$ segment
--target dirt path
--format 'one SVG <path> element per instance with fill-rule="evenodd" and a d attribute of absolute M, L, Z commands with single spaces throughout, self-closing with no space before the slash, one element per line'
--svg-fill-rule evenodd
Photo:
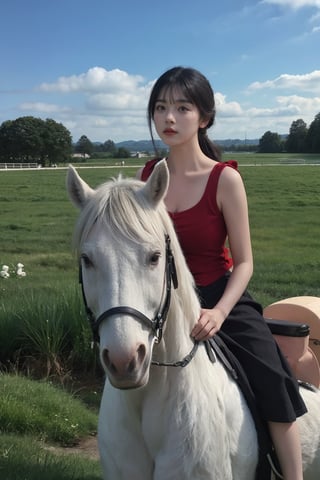
<path fill-rule="evenodd" d="M 91 436 L 80 440 L 76 446 L 68 447 L 60 447 L 50 446 L 44 447 L 48 450 L 54 453 L 75 454 L 82 455 L 95 460 L 99 460 L 99 455 L 97 443 L 97 436 Z"/>

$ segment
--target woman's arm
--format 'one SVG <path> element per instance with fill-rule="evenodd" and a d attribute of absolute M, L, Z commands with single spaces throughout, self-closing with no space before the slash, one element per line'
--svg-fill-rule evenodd
<path fill-rule="evenodd" d="M 238 172 L 230 168 L 225 168 L 221 174 L 219 181 L 217 195 L 217 202 L 225 220 L 229 245 L 233 261 L 233 269 L 224 293 L 220 300 L 213 309 L 203 309 L 198 322 L 192 331 L 192 335 L 198 340 L 204 340 L 210 338 L 220 329 L 222 324 L 245 290 L 252 275 L 253 271 L 253 263 L 249 225 L 247 199 L 245 189 L 241 177 Z"/>

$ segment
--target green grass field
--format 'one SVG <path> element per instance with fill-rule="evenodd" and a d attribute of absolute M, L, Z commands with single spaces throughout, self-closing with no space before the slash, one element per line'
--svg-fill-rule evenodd
<path fill-rule="evenodd" d="M 319 191 L 320 167 L 309 165 L 286 165 L 264 166 L 279 161 L 279 155 L 258 156 L 256 168 L 247 166 L 255 154 L 227 154 L 224 158 L 237 158 L 247 190 L 255 264 L 255 273 L 251 283 L 251 288 L 262 303 L 266 304 L 284 297 L 307 294 L 319 296 L 319 259 L 318 248 L 320 195 Z M 0 279 L 0 299 L 6 309 L 12 304 L 18 309 L 17 299 L 21 295 L 39 295 L 44 292 L 49 302 L 60 291 L 77 285 L 77 268 L 71 250 L 72 232 L 77 213 L 68 200 L 65 188 L 66 171 L 61 169 L 13 172 L 9 171 L 0 171 L 0 264 L 7 264 L 12 269 L 19 262 L 24 263 L 27 276 L 19 280 L 13 275 L 6 281 Z M 123 168 L 119 167 L 90 169 L 84 168 L 80 170 L 84 179 L 94 186 L 121 172 L 127 176 L 134 176 L 137 166 Z M 318 157 L 312 156 L 310 163 L 316 161 Z M 280 160 L 284 161 L 288 156 L 283 154 Z"/>
<path fill-rule="evenodd" d="M 252 289 L 262 303 L 266 304 L 284 297 L 307 294 L 319 296 L 319 284 L 317 280 L 319 269 L 318 247 L 320 194 L 319 189 L 320 167 L 310 165 L 287 165 L 263 166 L 286 160 L 289 155 L 256 156 L 252 154 L 226 154 L 225 158 L 237 158 L 247 191 L 250 215 L 252 240 L 255 260 L 255 273 L 251 283 Z M 11 277 L 6 281 L 0 280 L 0 293 L 2 301 L 16 303 L 17 296 L 35 291 L 44 292 L 49 298 L 57 291 L 77 284 L 77 271 L 71 248 L 72 232 L 77 213 L 67 198 L 65 187 L 66 170 L 60 169 L 30 171 L 0 171 L 0 264 L 7 264 L 12 270 L 18 261 L 24 263 L 27 277 L 20 279 Z M 121 171 L 128 176 L 134 176 L 137 167 L 125 167 L 81 169 L 81 174 L 86 181 L 95 186 Z M 257 168 L 247 166 L 252 160 L 256 158 Z M 316 156 L 309 158 L 309 162 L 316 162 Z"/>
<path fill-rule="evenodd" d="M 320 168 L 308 166 L 304 167 L 293 166 L 291 167 L 260 167 L 254 168 L 244 167 L 240 169 L 247 188 L 249 207 L 253 249 L 255 261 L 255 271 L 252 283 L 252 288 L 261 302 L 265 305 L 277 300 L 293 296 L 307 295 L 320 296 L 319 272 L 320 266 L 320 257 L 318 253 L 319 237 L 319 220 L 320 194 L 319 190 Z"/>

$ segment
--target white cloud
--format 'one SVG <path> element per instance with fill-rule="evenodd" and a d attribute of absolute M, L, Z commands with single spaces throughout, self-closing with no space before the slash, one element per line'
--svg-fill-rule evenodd
<path fill-rule="evenodd" d="M 116 95 L 109 93 L 98 93 L 94 95 L 90 96 L 86 103 L 89 109 L 98 110 L 139 110 L 143 109 L 145 111 L 147 103 L 147 96 L 145 92 L 127 93 L 123 91 Z"/>
<path fill-rule="evenodd" d="M 123 90 L 128 91 L 135 91 L 138 85 L 143 81 L 143 77 L 138 75 L 130 75 L 126 72 L 119 69 L 115 69 L 110 71 L 100 67 L 93 67 L 86 72 L 79 75 L 74 75 L 67 77 L 61 77 L 54 83 L 42 83 L 39 88 L 42 92 L 60 92 L 64 93 L 77 92 L 111 92 L 115 93 Z"/>
<path fill-rule="evenodd" d="M 56 113 L 69 112 L 71 108 L 67 107 L 62 107 L 58 105 L 41 102 L 25 102 L 21 104 L 20 103 L 19 108 L 24 111 L 31 111 L 41 113 Z"/>
<path fill-rule="evenodd" d="M 276 117 L 285 117 L 294 115 L 295 116 L 300 114 L 300 110 L 297 106 L 292 104 L 287 104 L 289 105 L 284 105 L 279 107 L 269 108 L 256 108 L 256 107 L 248 109 L 247 115 L 253 118 Z"/>
<path fill-rule="evenodd" d="M 255 107 L 247 109 L 246 113 L 249 117 L 258 118 L 268 117 L 273 118 L 286 117 L 293 120 L 299 117 L 304 119 L 307 122 L 312 121 L 317 112 L 320 110 L 320 97 L 309 98 L 296 95 L 292 95 L 288 96 L 278 96 L 275 100 L 277 105 L 267 108 L 259 108 Z"/>
<path fill-rule="evenodd" d="M 216 107 L 217 111 L 217 116 L 224 117 L 238 117 L 242 115 L 243 114 L 241 106 L 238 102 L 232 101 L 234 102 L 226 102 L 226 96 L 221 93 L 217 92 L 215 94 Z"/>
<path fill-rule="evenodd" d="M 297 9 L 305 7 L 313 7 L 320 8 L 320 0 L 262 0 L 261 4 L 262 3 L 272 4 L 281 6 L 288 7 L 295 9 Z"/>
<path fill-rule="evenodd" d="M 288 96 L 279 96 L 274 99 L 275 103 L 268 107 L 246 106 L 240 106 L 241 112 L 240 116 L 234 115 L 224 115 L 218 116 L 216 124 L 210 132 L 210 138 L 221 139 L 226 138 L 225 132 L 228 132 L 228 138 L 260 138 L 268 130 L 281 134 L 288 133 L 292 122 L 300 118 L 304 120 L 308 126 L 313 121 L 315 116 L 320 110 L 320 96 L 311 98 L 294 95 Z"/>
<path fill-rule="evenodd" d="M 86 72 L 76 75 L 59 77 L 57 81 L 50 83 L 42 83 L 38 88 L 42 94 L 49 94 L 62 95 L 66 103 L 75 104 L 75 98 L 77 107 L 67 114 L 66 110 L 60 112 L 60 121 L 70 128 L 75 140 L 84 134 L 94 141 L 99 140 L 104 141 L 109 138 L 118 141 L 125 139 L 148 138 L 146 115 L 147 104 L 149 95 L 153 82 L 145 82 L 142 76 L 129 74 L 119 69 L 109 70 L 99 67 L 93 67 Z"/>
<path fill-rule="evenodd" d="M 320 70 L 316 70 L 312 72 L 307 74 L 297 75 L 283 74 L 276 78 L 272 80 L 268 80 L 264 82 L 254 82 L 248 86 L 248 92 L 253 91 L 265 89 L 296 89 L 307 92 L 320 93 Z"/>
<path fill-rule="evenodd" d="M 278 103 L 284 107 L 290 108 L 291 106 L 295 108 L 299 113 L 302 117 L 306 115 L 309 116 L 315 116 L 316 112 L 320 111 L 320 96 L 311 98 L 307 97 L 303 97 L 296 95 L 289 96 L 280 96 L 276 99 Z"/>

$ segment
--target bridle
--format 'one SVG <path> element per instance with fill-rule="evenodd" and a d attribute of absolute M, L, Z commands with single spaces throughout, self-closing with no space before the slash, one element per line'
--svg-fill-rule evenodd
<path fill-rule="evenodd" d="M 166 321 L 170 305 L 172 284 L 175 290 L 178 286 L 178 281 L 174 258 L 171 248 L 169 235 L 165 233 L 166 253 L 165 278 L 165 298 L 158 310 L 153 319 L 148 318 L 145 314 L 134 308 L 129 306 L 118 306 L 108 309 L 96 318 L 94 314 L 87 303 L 83 282 L 81 261 L 79 265 L 79 282 L 81 285 L 82 294 L 87 317 L 92 330 L 94 342 L 99 343 L 99 328 L 102 322 L 106 320 L 112 315 L 123 314 L 134 317 L 150 328 L 154 335 L 156 344 L 161 342 L 164 325 Z M 182 360 L 175 362 L 162 362 L 152 361 L 152 364 L 158 366 L 167 366 L 184 367 L 193 359 L 199 344 L 195 342 L 191 351 Z"/>
<path fill-rule="evenodd" d="M 110 316 L 118 314 L 124 314 L 132 316 L 136 318 L 149 327 L 154 334 L 156 342 L 159 343 L 162 338 L 163 329 L 169 309 L 171 298 L 171 284 L 176 289 L 178 286 L 178 282 L 174 259 L 170 245 L 170 237 L 166 233 L 165 237 L 166 247 L 165 285 L 165 298 L 162 306 L 160 305 L 158 310 L 153 319 L 148 318 L 145 314 L 136 309 L 129 306 L 119 306 L 113 307 L 105 311 L 96 319 L 94 315 L 87 303 L 83 284 L 81 262 L 79 268 L 79 281 L 81 285 L 83 299 L 88 320 L 92 330 L 94 341 L 99 342 L 99 328 L 102 322 L 109 318 Z"/>

